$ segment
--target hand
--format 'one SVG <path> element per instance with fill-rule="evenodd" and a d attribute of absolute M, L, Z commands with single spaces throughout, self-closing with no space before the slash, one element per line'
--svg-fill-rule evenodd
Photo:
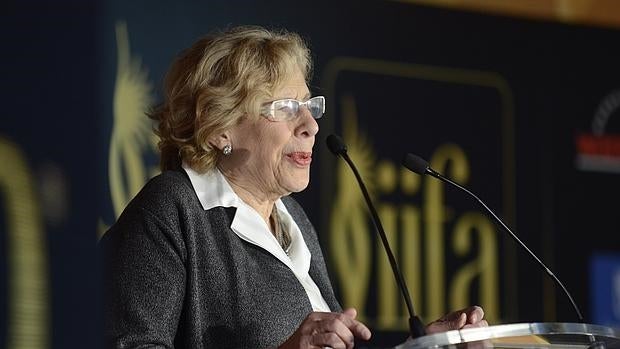
<path fill-rule="evenodd" d="M 281 349 L 319 348 L 330 347 L 336 349 L 350 349 L 354 347 L 354 338 L 356 337 L 367 340 L 371 337 L 371 332 L 365 325 L 355 319 L 357 315 L 357 311 L 353 308 L 350 308 L 341 313 L 314 312 L 308 315 L 291 337 L 278 348 Z"/>
<path fill-rule="evenodd" d="M 481 327 L 487 327 L 488 325 L 487 321 L 483 319 L 484 313 L 483 309 L 478 306 L 472 306 L 464 309 L 452 312 L 433 322 L 432 322 L 426 326 L 426 330 L 427 334 L 431 334 L 441 332 L 466 328 Z"/>

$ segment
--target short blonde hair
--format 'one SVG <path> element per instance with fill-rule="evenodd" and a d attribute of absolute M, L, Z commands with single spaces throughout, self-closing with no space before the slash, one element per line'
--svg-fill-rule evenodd
<path fill-rule="evenodd" d="M 216 166 L 220 152 L 208 143 L 210 136 L 222 133 L 239 123 L 242 117 L 258 117 L 262 103 L 271 98 L 274 92 L 298 67 L 307 81 L 312 69 L 309 49 L 298 34 L 282 31 L 271 31 L 260 27 L 237 27 L 201 38 L 177 57 L 166 75 L 164 86 L 164 102 L 147 114 L 158 123 L 155 132 L 160 138 L 158 145 L 161 153 L 160 165 L 162 170 L 178 169 L 184 160 L 197 172 L 206 172 Z"/>

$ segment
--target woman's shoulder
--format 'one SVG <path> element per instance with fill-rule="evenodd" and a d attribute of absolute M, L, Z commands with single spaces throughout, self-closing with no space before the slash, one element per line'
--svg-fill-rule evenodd
<path fill-rule="evenodd" d="M 127 208 L 138 208 L 146 210 L 156 214 L 164 210 L 177 209 L 190 209 L 200 204 L 190 181 L 185 172 L 181 170 L 179 171 L 165 171 L 150 179 L 128 205 Z"/>
<path fill-rule="evenodd" d="M 198 217 L 201 211 L 201 207 L 189 179 L 185 173 L 180 171 L 165 171 L 149 180 L 127 205 L 117 220 L 106 233 L 103 240 L 111 240 L 113 235 L 118 239 L 140 236 L 139 231 L 143 231 L 145 235 L 153 234 L 157 231 L 161 231 L 165 234 L 170 234 L 169 239 L 181 245 L 181 231 L 179 227 L 187 225 L 192 217 Z"/>
<path fill-rule="evenodd" d="M 163 193 L 173 194 L 178 193 L 182 193 L 188 191 L 193 191 L 193 188 L 187 174 L 182 170 L 168 170 L 170 171 L 165 171 L 151 178 L 145 185 L 142 191 L 144 192 Z"/>

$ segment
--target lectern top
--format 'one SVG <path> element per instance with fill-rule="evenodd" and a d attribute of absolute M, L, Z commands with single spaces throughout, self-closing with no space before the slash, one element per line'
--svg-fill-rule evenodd
<path fill-rule="evenodd" d="M 518 323 L 492 326 L 484 328 L 473 328 L 451 331 L 425 336 L 415 339 L 409 340 L 394 349 L 413 349 L 434 347 L 435 348 L 450 347 L 460 344 L 486 341 L 483 347 L 522 348 L 549 348 L 558 346 L 579 348 L 600 347 L 609 349 L 614 348 L 620 348 L 620 330 L 598 325 L 578 323 Z M 597 345 L 592 346 L 593 342 Z"/>

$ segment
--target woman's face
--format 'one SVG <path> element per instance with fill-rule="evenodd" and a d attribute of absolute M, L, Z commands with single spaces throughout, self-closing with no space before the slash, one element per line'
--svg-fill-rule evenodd
<path fill-rule="evenodd" d="M 233 150 L 231 154 L 223 158 L 220 167 L 230 180 L 235 184 L 252 193 L 260 199 L 272 199 L 305 189 L 309 182 L 309 175 L 313 144 L 319 128 L 317 122 L 311 115 L 307 108 L 301 108 L 297 118 L 286 121 L 271 121 L 262 116 L 258 118 L 244 118 L 242 122 L 230 131 L 230 142 Z M 273 100 L 289 98 L 304 101 L 310 98 L 310 93 L 301 71 L 296 70 L 294 74 L 281 85 L 274 93 Z"/>

